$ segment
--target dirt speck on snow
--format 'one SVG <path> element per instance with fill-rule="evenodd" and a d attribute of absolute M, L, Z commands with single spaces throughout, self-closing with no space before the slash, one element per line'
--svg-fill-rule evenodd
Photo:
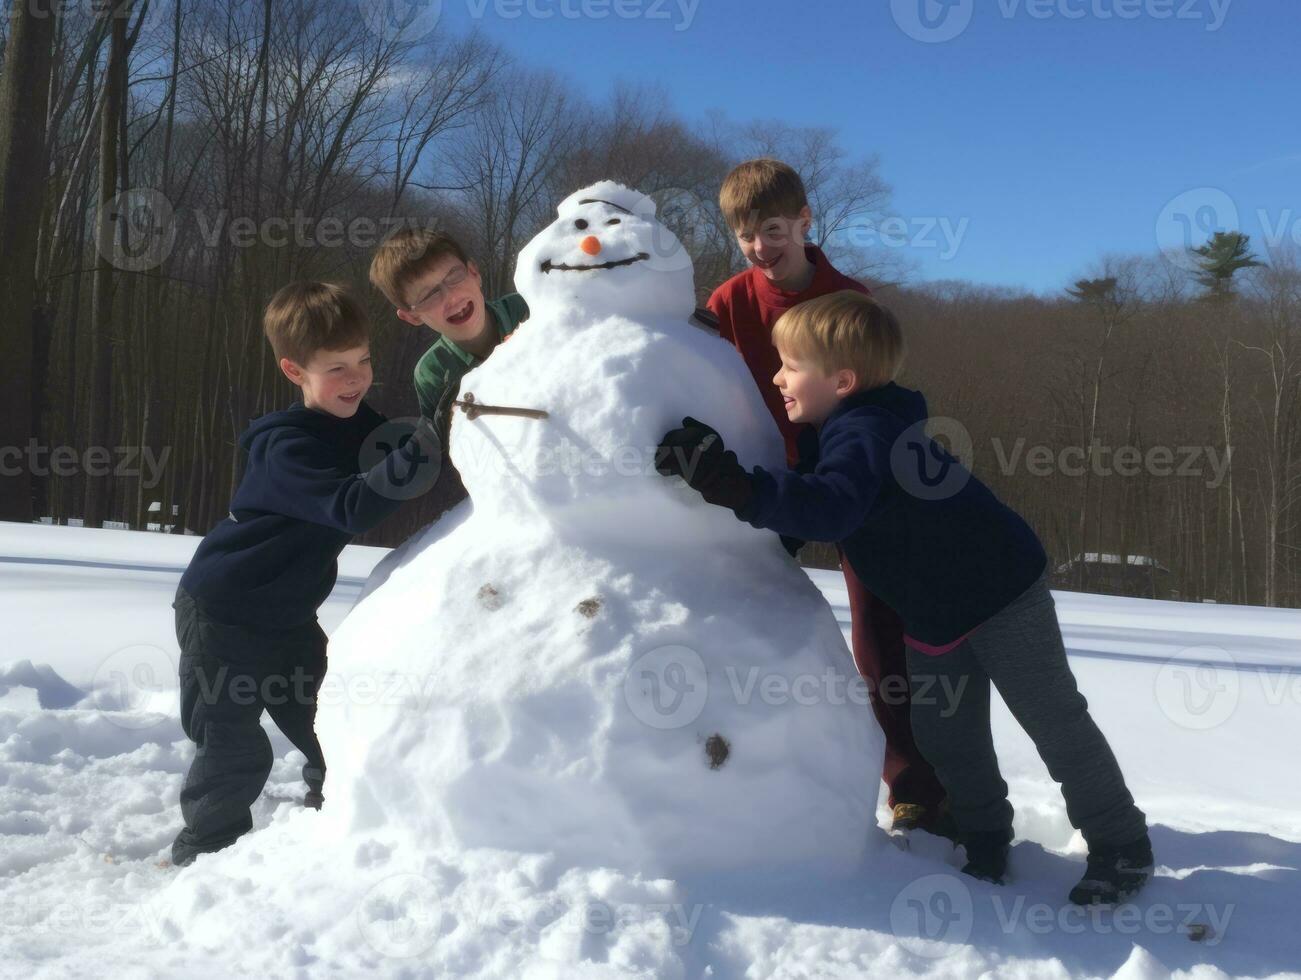
<path fill-rule="evenodd" d="M 719 733 L 715 733 L 708 738 L 705 743 L 705 751 L 709 761 L 709 767 L 714 770 L 720 769 L 730 755 L 730 742 Z"/>

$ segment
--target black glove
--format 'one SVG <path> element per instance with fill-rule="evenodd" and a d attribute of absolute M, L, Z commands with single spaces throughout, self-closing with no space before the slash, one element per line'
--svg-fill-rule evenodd
<path fill-rule="evenodd" d="M 726 450 L 721 437 L 716 430 L 690 417 L 682 419 L 682 426 L 665 434 L 656 450 L 655 462 L 657 471 L 664 476 L 680 476 L 708 502 L 740 512 L 750 503 L 753 492 L 750 476 L 740 464 L 734 452 Z"/>

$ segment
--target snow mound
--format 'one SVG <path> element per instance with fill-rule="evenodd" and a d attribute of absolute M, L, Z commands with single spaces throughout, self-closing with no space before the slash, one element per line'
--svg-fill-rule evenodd
<path fill-rule="evenodd" d="M 49 666 L 44 664 L 35 665 L 29 660 L 21 660 L 0 665 L 0 696 L 7 694 L 12 688 L 25 687 L 36 691 L 40 708 L 48 709 L 69 708 L 85 697 L 85 692 L 69 683 Z"/>

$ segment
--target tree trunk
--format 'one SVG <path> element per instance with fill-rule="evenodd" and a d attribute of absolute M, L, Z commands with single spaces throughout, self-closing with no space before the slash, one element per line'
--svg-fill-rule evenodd
<path fill-rule="evenodd" d="M 108 448 L 113 354 L 109 332 L 112 316 L 114 283 L 112 259 L 119 226 L 112 202 L 118 191 L 118 143 L 120 115 L 124 110 L 126 83 L 127 13 L 132 0 L 120 0 L 100 15 L 111 17 L 109 63 L 105 74 L 106 96 L 100 123 L 99 186 L 97 199 L 96 232 L 97 249 L 92 300 L 90 340 L 90 398 L 87 431 L 87 448 L 101 453 Z M 87 527 L 100 527 L 104 519 L 109 482 L 107 477 L 86 472 L 83 518 Z"/>
<path fill-rule="evenodd" d="M 0 83 L 0 361 L 6 365 L 7 380 L 0 395 L 0 452 L 25 451 L 36 430 L 32 409 L 34 376 L 33 309 L 38 236 L 45 178 L 48 167 L 45 136 L 55 19 L 53 11 L 34 1 L 11 5 L 9 35 Z M 0 474 L 0 519 L 25 522 L 33 520 L 32 475 L 28 464 L 5 459 Z"/>

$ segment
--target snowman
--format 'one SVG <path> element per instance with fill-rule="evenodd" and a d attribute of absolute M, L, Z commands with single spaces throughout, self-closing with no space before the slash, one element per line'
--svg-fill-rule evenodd
<path fill-rule="evenodd" d="M 653 468 L 658 438 L 688 415 L 710 420 L 746 465 L 782 466 L 782 441 L 742 361 L 730 345 L 695 322 L 692 260 L 645 195 L 608 180 L 580 190 L 559 204 L 558 217 L 519 253 L 515 284 L 532 311 L 529 319 L 461 384 L 461 398 L 477 405 L 529 407 L 546 416 L 457 413 L 449 448 L 470 497 L 386 559 L 329 645 L 332 697 L 323 696 L 318 725 L 329 765 L 323 817 L 339 835 L 399 830 L 421 846 L 480 847 L 553 854 L 568 866 L 606 866 L 654 876 L 761 868 L 852 874 L 885 838 L 874 821 L 883 745 L 838 625 L 827 603 L 772 533 L 752 528 Z"/>

